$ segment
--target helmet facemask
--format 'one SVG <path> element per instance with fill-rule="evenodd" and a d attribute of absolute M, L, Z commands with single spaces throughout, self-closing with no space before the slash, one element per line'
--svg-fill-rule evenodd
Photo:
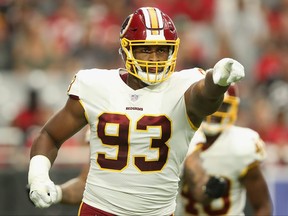
<path fill-rule="evenodd" d="M 125 54 L 125 65 L 128 72 L 139 79 L 146 84 L 151 85 L 157 84 L 169 78 L 169 77 L 174 71 L 176 66 L 176 62 L 179 45 L 179 38 L 175 41 L 162 40 L 154 41 L 140 40 L 134 41 L 130 41 L 124 37 L 121 41 L 121 47 Z M 169 51 L 167 60 L 157 61 L 148 61 L 134 58 L 133 49 L 137 46 L 144 46 L 142 45 L 149 46 L 169 46 Z"/>

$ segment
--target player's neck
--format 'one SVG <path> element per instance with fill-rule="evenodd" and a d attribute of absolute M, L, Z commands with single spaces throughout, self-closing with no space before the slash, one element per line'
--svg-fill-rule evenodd
<path fill-rule="evenodd" d="M 148 86 L 148 85 L 141 81 L 141 80 L 130 74 L 128 74 L 127 78 L 126 83 L 129 87 L 135 90 L 137 90 Z"/>
<path fill-rule="evenodd" d="M 211 136 L 213 135 L 205 135 L 206 137 L 206 144 L 205 142 L 206 148 L 209 148 L 212 144 L 213 146 L 213 144 L 220 135 L 222 133 L 218 133 L 218 134 Z"/>

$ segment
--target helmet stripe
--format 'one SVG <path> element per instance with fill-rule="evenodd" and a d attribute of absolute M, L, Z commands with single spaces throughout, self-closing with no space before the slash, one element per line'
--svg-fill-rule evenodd
<path fill-rule="evenodd" d="M 146 9 L 148 8 L 142 8 L 143 13 L 144 15 L 146 26 L 147 28 L 151 28 L 151 24 L 148 10 Z"/>
<path fill-rule="evenodd" d="M 164 28 L 163 20 L 161 12 L 158 8 L 154 8 L 158 18 L 158 26 L 160 29 Z"/>
<path fill-rule="evenodd" d="M 162 15 L 160 10 L 156 8 L 148 7 L 144 7 L 146 8 L 142 8 L 147 29 L 146 34 L 147 34 L 146 37 L 147 40 L 152 39 L 156 39 L 155 37 L 156 35 L 157 39 L 164 39 L 165 41 L 163 26 L 164 28 L 164 25 Z M 158 30 L 153 30 L 153 29 L 157 29 Z"/>
<path fill-rule="evenodd" d="M 157 16 L 156 12 L 154 8 L 148 8 L 149 16 L 151 23 L 151 28 L 154 29 L 159 29 L 159 24 L 158 20 L 159 20 Z M 152 35 L 157 35 L 159 34 L 159 30 L 152 30 Z"/>

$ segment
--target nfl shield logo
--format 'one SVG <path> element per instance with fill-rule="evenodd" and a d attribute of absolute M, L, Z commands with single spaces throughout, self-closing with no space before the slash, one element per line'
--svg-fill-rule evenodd
<path fill-rule="evenodd" d="M 138 98 L 139 96 L 135 94 L 134 94 L 132 96 L 131 94 L 131 99 L 134 103 L 137 99 L 138 101 Z"/>

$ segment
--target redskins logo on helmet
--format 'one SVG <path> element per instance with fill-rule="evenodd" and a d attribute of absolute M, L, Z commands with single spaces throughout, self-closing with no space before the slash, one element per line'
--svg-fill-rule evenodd
<path fill-rule="evenodd" d="M 175 69 L 177 56 L 180 40 L 177 35 L 176 29 L 171 18 L 157 8 L 151 7 L 142 7 L 132 14 L 128 16 L 122 25 L 122 28 L 120 34 L 120 41 L 121 45 L 120 52 L 125 62 L 125 66 L 128 72 L 134 76 L 140 79 L 146 84 L 151 85 L 159 83 L 165 80 L 173 73 Z M 133 53 L 133 47 L 138 46 L 143 46 L 143 45 L 147 46 L 152 45 L 156 45 L 169 46 L 169 55 L 167 60 L 154 62 L 152 61 L 146 61 L 134 58 Z M 153 68 L 153 72 L 149 72 L 151 68 Z"/>
<path fill-rule="evenodd" d="M 225 93 L 223 102 L 222 104 L 216 112 L 211 115 L 206 117 L 204 121 L 202 122 L 201 127 L 202 131 L 207 135 L 215 135 L 222 132 L 224 129 L 234 124 L 237 118 L 238 107 L 240 100 L 239 96 L 238 95 L 238 89 L 236 85 L 232 84 Z"/>

